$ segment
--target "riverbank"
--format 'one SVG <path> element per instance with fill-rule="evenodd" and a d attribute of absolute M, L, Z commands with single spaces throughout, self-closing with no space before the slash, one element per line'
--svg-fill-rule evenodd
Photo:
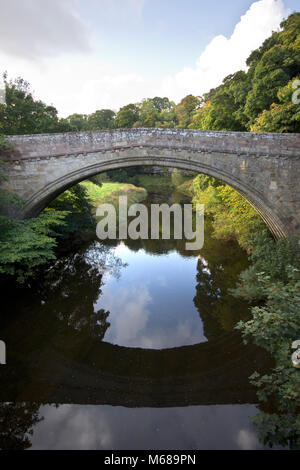
<path fill-rule="evenodd" d="M 104 183 L 100 186 L 90 181 L 85 181 L 79 184 L 86 190 L 86 194 L 88 199 L 95 208 L 100 204 L 110 203 L 114 205 L 114 206 L 118 205 L 118 200 L 119 196 L 127 196 L 128 200 L 128 204 L 132 204 L 140 202 L 147 197 L 147 190 L 143 187 L 136 187 L 135 185 L 126 183 L 108 182 Z"/>

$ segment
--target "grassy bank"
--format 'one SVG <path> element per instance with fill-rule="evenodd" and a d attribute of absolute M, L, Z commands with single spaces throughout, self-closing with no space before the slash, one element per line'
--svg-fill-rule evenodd
<path fill-rule="evenodd" d="M 169 194 L 174 191 L 174 186 L 171 179 L 169 175 L 155 175 L 139 174 L 134 177 L 135 184 L 144 188 L 149 193 L 155 193 L 159 192 L 161 194 Z"/>
<path fill-rule="evenodd" d="M 131 168 L 131 171 L 126 173 L 123 169 L 122 174 L 119 175 L 119 171 L 115 176 L 113 173 L 108 175 L 112 182 L 113 181 L 117 182 L 122 181 L 140 187 L 144 188 L 148 193 L 158 193 L 162 195 L 170 196 L 170 194 L 178 190 L 179 186 L 187 181 L 191 181 L 191 176 L 187 176 L 182 174 L 178 169 L 174 169 L 170 175 L 168 172 L 154 173 L 143 173 L 138 169 L 134 174 Z"/>
<path fill-rule="evenodd" d="M 143 200 L 147 197 L 147 192 L 145 188 L 141 187 L 137 187 L 132 184 L 112 182 L 103 183 L 101 187 L 99 185 L 95 184 L 90 181 L 86 181 L 79 184 L 86 190 L 87 196 L 93 206 L 96 206 L 100 203 L 110 203 L 117 206 L 119 196 L 128 196 L 128 203 L 131 204 L 139 202 Z"/>

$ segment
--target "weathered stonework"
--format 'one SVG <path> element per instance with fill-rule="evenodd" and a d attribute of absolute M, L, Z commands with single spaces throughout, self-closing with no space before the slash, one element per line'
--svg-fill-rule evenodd
<path fill-rule="evenodd" d="M 11 137 L 10 141 L 14 148 L 14 152 L 0 157 L 5 161 L 5 172 L 6 180 L 3 186 L 13 191 L 25 200 L 25 207 L 22 217 L 36 216 L 54 198 L 64 190 L 80 181 L 98 173 L 114 169 L 140 165 L 163 166 L 196 171 L 220 179 L 235 189 L 249 201 L 260 214 L 276 237 L 285 236 L 300 232 L 300 134 L 265 134 L 167 129 L 152 129 L 148 128 L 104 131 L 18 136 Z"/>

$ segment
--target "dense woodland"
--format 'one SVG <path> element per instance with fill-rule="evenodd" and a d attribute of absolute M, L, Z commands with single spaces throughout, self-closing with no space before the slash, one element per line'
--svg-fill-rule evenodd
<path fill-rule="evenodd" d="M 295 81 L 300 79 L 300 13 L 294 13 L 281 24 L 281 30 L 272 34 L 259 49 L 252 52 L 247 61 L 248 70 L 238 72 L 225 78 L 220 86 L 201 97 L 188 95 L 178 105 L 164 97 L 156 97 L 122 107 L 117 113 L 112 110 L 98 110 L 89 115 L 74 114 L 66 118 L 59 118 L 55 108 L 35 99 L 27 82 L 21 78 L 10 80 L 6 73 L 4 77 L 6 88 L 6 105 L 0 104 L 0 151 L 10 151 L 5 135 L 98 130 L 102 129 L 150 127 L 229 131 L 274 132 L 300 132 L 300 105 L 292 102 Z M 275 403 L 272 413 L 261 413 L 257 418 L 262 440 L 271 444 L 300 445 L 300 421 L 299 372 L 290 367 L 290 343 L 300 337 L 300 267 L 299 244 L 297 239 L 285 240 L 275 243 L 261 219 L 251 206 L 231 188 L 218 181 L 204 175 L 200 175 L 183 184 L 183 190 L 193 197 L 194 202 L 205 203 L 207 211 L 213 219 L 215 236 L 222 238 L 236 238 L 240 244 L 250 255 L 251 267 L 241 275 L 240 283 L 232 294 L 248 299 L 252 306 L 252 320 L 238 325 L 246 340 L 250 338 L 272 354 L 277 364 L 268 376 L 251 378 L 260 389 L 260 400 L 265 403 L 271 399 Z M 23 221 L 10 219 L 4 215 L 0 215 L 0 273 L 22 282 L 35 274 L 37 269 L 55 259 L 55 248 L 59 240 L 77 232 L 96 228 L 91 204 L 86 187 L 77 185 L 65 193 L 37 218 Z M 0 208 L 12 203 L 21 204 L 14 196 L 0 189 Z M 133 176 L 130 172 L 124 176 L 129 181 Z M 93 182 L 101 186 L 101 179 Z"/>

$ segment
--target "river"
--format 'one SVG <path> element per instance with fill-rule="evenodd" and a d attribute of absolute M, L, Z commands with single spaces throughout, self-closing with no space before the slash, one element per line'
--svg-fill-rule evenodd
<path fill-rule="evenodd" d="M 204 248 L 197 252 L 185 251 L 184 240 L 117 241 L 104 244 L 94 239 L 84 244 L 80 250 L 61 257 L 48 268 L 39 280 L 23 286 L 14 285 L 5 292 L 5 301 L 0 318 L 0 331 L 7 348 L 7 366 L 1 366 L 0 401 L 0 449 L 173 449 L 180 450 L 207 449 L 263 449 L 249 417 L 259 412 L 255 391 L 247 379 L 256 370 L 265 371 L 271 365 L 264 352 L 251 345 L 245 346 L 234 326 L 240 320 L 248 317 L 248 305 L 230 295 L 227 289 L 234 287 L 240 272 L 248 266 L 247 256 L 235 241 L 225 241 L 213 239 L 211 222 L 206 218 Z"/>

